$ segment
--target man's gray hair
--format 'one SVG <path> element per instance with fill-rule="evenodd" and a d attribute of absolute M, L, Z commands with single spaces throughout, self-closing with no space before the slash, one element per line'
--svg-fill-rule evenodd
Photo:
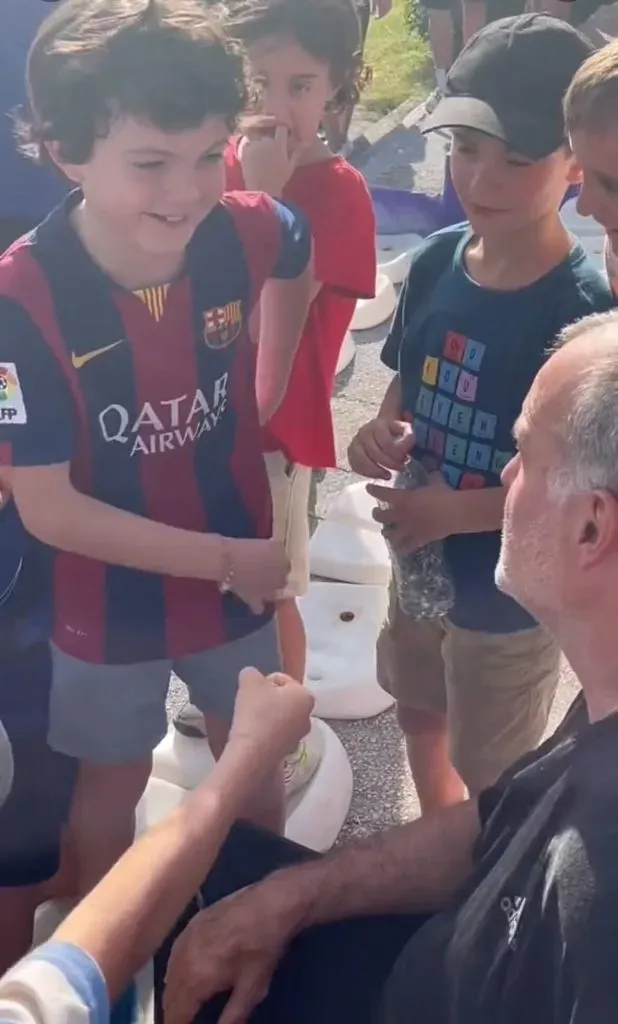
<path fill-rule="evenodd" d="M 556 498 L 562 500 L 572 494 L 601 489 L 610 491 L 618 495 L 618 311 L 589 316 L 566 328 L 558 337 L 555 349 L 576 341 L 590 343 L 590 365 L 573 390 L 571 408 L 562 422 L 553 426 L 560 440 L 564 451 L 559 464 L 549 482 L 550 492 Z"/>

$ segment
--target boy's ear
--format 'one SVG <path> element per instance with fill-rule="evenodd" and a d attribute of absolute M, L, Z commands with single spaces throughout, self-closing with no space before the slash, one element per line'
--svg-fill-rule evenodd
<path fill-rule="evenodd" d="M 56 141 L 49 141 L 43 143 L 49 157 L 59 170 L 72 182 L 77 185 L 81 184 L 82 178 L 80 171 L 80 165 L 69 164 L 62 160 L 60 153 L 60 144 Z"/>

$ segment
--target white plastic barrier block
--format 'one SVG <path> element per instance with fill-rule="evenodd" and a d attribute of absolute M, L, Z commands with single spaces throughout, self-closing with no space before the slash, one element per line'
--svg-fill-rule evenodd
<path fill-rule="evenodd" d="M 180 785 L 167 780 L 156 777 L 153 773 L 147 784 L 146 789 L 138 805 L 136 815 L 136 837 L 140 836 L 148 829 L 157 824 L 180 804 L 186 798 L 188 790 Z"/>
<path fill-rule="evenodd" d="M 386 586 L 390 579 L 391 572 L 389 555 L 385 540 L 380 533 L 345 521 L 331 521 L 328 517 L 318 525 L 311 539 L 309 549 L 311 574 L 329 579 L 349 583 Z"/>
<path fill-rule="evenodd" d="M 389 320 L 395 310 L 397 303 L 397 297 L 393 283 L 387 275 L 379 272 L 377 276 L 375 297 L 370 299 L 360 299 L 357 303 L 351 325 L 351 330 L 366 330 L 371 329 Z"/>
<path fill-rule="evenodd" d="M 376 642 L 388 609 L 388 590 L 381 586 L 363 586 L 341 583 L 312 582 L 307 593 L 298 603 L 306 627 L 308 646 L 306 684 L 316 698 L 315 714 L 321 717 L 336 719 L 357 719 L 373 717 L 393 705 L 393 698 L 378 685 L 376 673 Z"/>
<path fill-rule="evenodd" d="M 376 499 L 370 496 L 367 491 L 367 484 L 363 481 L 358 481 L 344 487 L 330 505 L 325 517 L 325 521 L 345 523 L 380 534 L 383 527 L 373 518 L 372 513 L 376 506 Z M 382 486 L 389 486 L 388 482 L 379 481 Z"/>
<path fill-rule="evenodd" d="M 317 744 L 322 752 L 320 764 L 309 783 L 289 800 L 286 815 L 286 835 L 291 839 L 320 852 L 330 848 L 335 841 L 347 815 L 352 795 L 352 771 L 344 749 L 335 733 L 323 721 L 312 719 L 312 742 Z M 174 805 L 174 791 L 184 793 L 199 784 L 212 768 L 213 760 L 206 740 L 185 737 L 171 725 L 167 735 L 154 752 L 153 774 L 142 802 L 146 819 L 152 824 L 154 810 L 159 805 L 169 810 Z"/>
<path fill-rule="evenodd" d="M 318 719 L 312 719 L 312 731 L 321 737 L 322 757 L 319 767 L 307 785 L 290 799 L 288 804 L 285 834 L 287 838 L 317 852 L 326 852 L 334 844 L 347 816 L 351 803 L 353 788 L 353 777 L 351 765 L 342 743 L 330 727 Z"/>
<path fill-rule="evenodd" d="M 336 368 L 336 376 L 343 372 L 352 361 L 355 355 L 356 348 L 353 336 L 350 332 L 347 332 L 340 352 Z"/>
<path fill-rule="evenodd" d="M 423 237 L 418 234 L 411 233 L 398 235 L 378 235 L 376 239 L 377 259 L 379 272 L 385 274 L 396 285 L 403 283 L 407 277 L 409 270 L 413 253 L 423 241 Z"/>

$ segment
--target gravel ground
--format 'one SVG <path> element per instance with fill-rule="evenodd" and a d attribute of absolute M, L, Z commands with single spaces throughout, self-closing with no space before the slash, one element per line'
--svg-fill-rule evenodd
<path fill-rule="evenodd" d="M 393 709 L 373 719 L 355 722 L 331 722 L 346 748 L 354 770 L 354 794 L 351 809 L 340 838 L 366 834 L 408 821 L 418 813 L 418 803 L 408 768 L 401 736 Z M 356 478 L 349 468 L 346 453 L 347 445 L 358 428 L 379 405 L 391 374 L 380 364 L 379 355 L 386 332 L 386 326 L 356 335 L 357 350 L 354 362 L 338 380 L 333 406 L 337 432 L 338 469 L 328 473 L 316 487 L 315 518 L 320 519 L 335 495 Z M 373 147 L 361 168 L 369 183 L 436 192 L 441 189 L 446 141 L 444 136 L 436 134 L 425 139 L 416 126 L 417 116 L 411 115 Z M 550 721 L 550 730 L 559 721 L 576 692 L 577 684 L 566 663 Z M 170 714 L 185 702 L 183 686 L 176 679 L 171 688 L 168 704 Z"/>

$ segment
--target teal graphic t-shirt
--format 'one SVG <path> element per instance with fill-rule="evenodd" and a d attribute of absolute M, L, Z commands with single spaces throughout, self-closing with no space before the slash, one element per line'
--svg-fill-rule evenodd
<path fill-rule="evenodd" d="M 512 431 L 524 399 L 556 336 L 565 326 L 589 314 L 609 310 L 614 304 L 609 285 L 588 259 L 576 240 L 568 258 L 535 283 L 516 291 L 491 290 L 478 285 L 467 273 L 463 255 L 472 235 L 468 225 L 459 225 L 431 235 L 415 254 L 393 324 L 382 351 L 382 361 L 401 376 L 404 413 L 413 423 L 416 442 L 414 454 L 429 470 L 440 470 L 451 488 L 464 489 L 499 486 L 501 471 L 515 453 Z M 498 591 L 493 580 L 500 547 L 500 532 L 454 535 L 445 540 L 445 555 L 455 583 L 456 600 L 449 619 L 462 628 L 491 632 L 512 632 L 534 626 L 534 620 L 515 602 Z"/>

